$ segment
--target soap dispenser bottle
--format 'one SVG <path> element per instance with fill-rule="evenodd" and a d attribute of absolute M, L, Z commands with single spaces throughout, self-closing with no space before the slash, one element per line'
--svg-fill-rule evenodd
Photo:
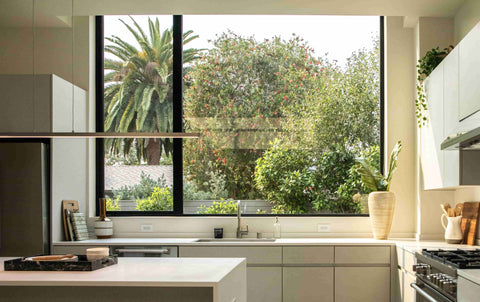
<path fill-rule="evenodd" d="M 277 217 L 275 218 L 274 229 L 274 238 L 280 238 L 281 236 L 281 224 L 279 222 L 279 218 Z"/>

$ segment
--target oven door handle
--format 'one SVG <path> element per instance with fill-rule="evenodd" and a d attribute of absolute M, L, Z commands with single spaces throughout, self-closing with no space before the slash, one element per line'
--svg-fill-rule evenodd
<path fill-rule="evenodd" d="M 415 289 L 415 291 L 425 298 L 429 301 L 434 302 L 442 302 L 433 297 L 425 291 L 423 290 L 421 286 L 420 286 L 415 283 L 411 283 L 410 286 Z M 444 300 L 447 301 L 449 300 Z"/>
<path fill-rule="evenodd" d="M 136 253 L 155 254 L 168 254 L 170 253 L 169 249 L 116 249 L 116 252 L 119 253 Z"/>

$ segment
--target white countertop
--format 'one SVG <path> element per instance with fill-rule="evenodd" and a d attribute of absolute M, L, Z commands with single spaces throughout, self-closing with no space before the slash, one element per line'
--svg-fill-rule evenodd
<path fill-rule="evenodd" d="M 61 241 L 53 242 L 53 246 L 72 245 L 141 245 L 145 246 L 150 245 L 177 245 L 181 246 L 202 245 L 225 245 L 229 246 L 234 245 L 249 245 L 273 246 L 296 245 L 396 245 L 396 240 L 376 240 L 372 238 L 282 238 L 271 241 L 255 241 L 255 238 L 244 238 L 246 241 L 238 240 L 237 242 L 235 238 L 226 238 L 209 242 L 198 242 L 199 238 L 185 238 L 181 239 L 177 238 L 113 238 L 109 239 L 95 239 L 80 241 Z M 235 240 L 236 241 L 229 241 L 229 239 Z M 203 238 L 208 239 L 214 240 L 211 238 Z"/>
<path fill-rule="evenodd" d="M 3 261 L 13 258 L 0 258 L 1 265 L 0 270 L 0 286 L 111 286 L 148 287 L 152 286 L 159 287 L 167 286 L 172 287 L 211 287 L 216 285 L 235 268 L 240 265 L 246 266 L 246 260 L 242 258 L 118 258 L 118 264 L 107 267 L 94 271 L 87 272 L 45 271 L 4 271 Z"/>
<path fill-rule="evenodd" d="M 443 241 L 417 241 L 414 239 L 404 239 L 376 240 L 372 238 L 281 238 L 274 241 L 255 241 L 255 238 L 244 238 L 246 241 L 228 241 L 230 238 L 226 238 L 209 242 L 198 242 L 199 238 L 112 238 L 110 239 L 95 239 L 80 241 L 61 241 L 53 242 L 53 246 L 78 245 L 99 245 L 103 246 L 110 245 L 141 245 L 145 246 L 152 245 L 176 245 L 180 246 L 203 245 L 227 246 L 240 245 L 256 246 L 254 245 L 269 246 L 300 245 L 395 245 L 413 253 L 424 248 L 438 248 L 453 249 L 462 248 L 467 249 L 478 248 L 478 246 L 473 246 L 454 244 L 449 244 Z"/>

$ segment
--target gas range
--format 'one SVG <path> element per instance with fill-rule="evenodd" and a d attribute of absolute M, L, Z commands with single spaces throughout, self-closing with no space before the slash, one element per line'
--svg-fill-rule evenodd
<path fill-rule="evenodd" d="M 455 250 L 451 250 L 435 249 L 436 250 L 423 249 L 421 253 L 417 251 L 416 255 L 417 263 L 414 267 L 416 274 L 416 283 L 410 285 L 417 291 L 417 301 L 444 302 L 453 302 L 457 301 L 457 269 L 480 269 L 480 249 L 470 250 L 459 249 Z"/>

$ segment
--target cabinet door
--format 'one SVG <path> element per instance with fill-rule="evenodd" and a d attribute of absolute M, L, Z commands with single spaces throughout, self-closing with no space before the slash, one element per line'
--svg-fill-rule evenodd
<path fill-rule="evenodd" d="M 471 302 L 478 301 L 478 299 L 480 291 L 480 284 L 475 283 L 462 277 L 459 277 L 458 280 L 458 298 L 457 296 L 458 301 L 465 302 Z"/>
<path fill-rule="evenodd" d="M 415 283 L 416 279 L 415 276 L 407 272 L 404 272 L 404 287 L 403 302 L 415 302 L 416 296 L 416 292 L 410 285 L 411 283 Z"/>
<path fill-rule="evenodd" d="M 247 267 L 247 302 L 282 302 L 282 267 Z"/>
<path fill-rule="evenodd" d="M 429 76 L 425 81 L 425 89 L 428 105 L 428 123 L 421 128 L 421 164 L 424 188 L 425 190 L 443 188 L 443 174 L 444 156 L 440 149 L 440 145 L 444 139 L 443 112 L 443 61 Z"/>
<path fill-rule="evenodd" d="M 480 101 L 479 97 L 480 93 L 480 85 L 478 85 L 480 78 L 480 57 L 478 54 L 478 49 L 480 49 L 480 23 L 473 28 L 459 44 L 459 116 L 460 120 L 465 118 L 479 110 L 480 110 Z"/>
<path fill-rule="evenodd" d="M 384 302 L 390 301 L 390 267 L 335 267 L 335 302 L 363 302 L 367 301 Z"/>
<path fill-rule="evenodd" d="M 179 257 L 229 257 L 233 258 L 237 257 L 246 258 L 248 265 L 253 264 L 276 264 L 280 265 L 282 262 L 282 247 L 252 247 L 240 246 L 236 247 L 214 246 L 204 246 L 200 247 L 186 246 L 179 247 Z"/>
<path fill-rule="evenodd" d="M 459 48 L 457 47 L 443 60 L 444 68 L 444 82 L 443 86 L 444 92 L 444 136 L 446 137 L 456 133 L 459 125 L 459 64 Z M 444 155 L 444 178 L 443 176 L 444 187 L 458 186 L 460 182 L 459 175 L 459 151 L 452 151 L 442 151 Z"/>
<path fill-rule="evenodd" d="M 334 301 L 334 267 L 283 267 L 283 302 L 305 302 L 318 301 L 327 302 Z"/>

